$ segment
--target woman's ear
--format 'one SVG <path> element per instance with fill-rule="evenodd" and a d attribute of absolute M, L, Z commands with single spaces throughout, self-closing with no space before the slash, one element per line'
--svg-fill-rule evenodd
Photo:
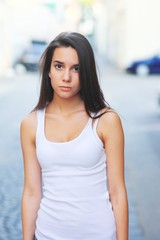
<path fill-rule="evenodd" d="M 50 79 L 50 70 L 48 74 L 48 75 Z"/>

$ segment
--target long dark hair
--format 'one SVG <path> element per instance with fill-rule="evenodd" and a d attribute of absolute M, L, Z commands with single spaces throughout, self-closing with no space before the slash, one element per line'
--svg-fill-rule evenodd
<path fill-rule="evenodd" d="M 55 49 L 62 46 L 69 47 L 69 46 L 75 49 L 78 55 L 80 71 L 79 74 L 81 87 L 80 94 L 84 102 L 86 111 L 89 117 L 91 112 L 97 113 L 104 108 L 110 108 L 107 102 L 105 101 L 104 96 L 100 87 L 97 74 L 95 60 L 93 51 L 91 46 L 88 40 L 82 34 L 75 32 L 62 32 L 50 43 L 44 52 L 40 60 L 41 82 L 40 94 L 38 102 L 34 110 L 43 109 L 46 105 L 48 103 L 52 101 L 54 93 L 49 76 L 48 77 L 49 73 L 53 54 Z"/>

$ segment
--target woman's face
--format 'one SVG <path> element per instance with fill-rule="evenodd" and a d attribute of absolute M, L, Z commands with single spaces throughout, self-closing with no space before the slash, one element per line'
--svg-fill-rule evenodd
<path fill-rule="evenodd" d="M 80 89 L 79 68 L 79 62 L 77 53 L 75 49 L 71 47 L 57 47 L 54 51 L 52 58 L 51 65 L 49 73 L 49 76 L 51 80 L 51 84 L 54 90 L 54 97 L 58 96 L 62 98 L 71 98 L 77 96 L 79 96 Z"/>

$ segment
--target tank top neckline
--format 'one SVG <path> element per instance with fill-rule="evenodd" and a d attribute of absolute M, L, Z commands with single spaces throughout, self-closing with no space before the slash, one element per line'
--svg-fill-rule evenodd
<path fill-rule="evenodd" d="M 48 140 L 45 133 L 45 116 L 46 108 L 44 108 L 42 114 L 42 122 L 43 136 L 44 140 L 50 144 L 54 144 L 61 145 L 70 144 L 75 142 L 79 140 L 83 135 L 91 124 L 92 123 L 92 119 L 90 116 L 87 122 L 80 133 L 79 134 L 79 135 L 71 140 L 63 142 L 59 142 L 53 141 Z"/>

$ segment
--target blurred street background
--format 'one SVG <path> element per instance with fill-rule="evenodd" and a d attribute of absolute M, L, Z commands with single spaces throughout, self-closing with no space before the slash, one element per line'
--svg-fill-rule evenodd
<path fill-rule="evenodd" d="M 21 197 L 23 185 L 23 162 L 20 145 L 19 134 L 20 121 L 35 107 L 39 92 L 40 76 L 37 70 L 38 59 L 49 42 L 59 33 L 63 31 L 78 31 L 86 36 L 94 48 L 102 86 L 107 102 L 119 113 L 124 127 L 126 146 L 125 145 L 126 180 L 129 203 L 129 240 L 160 240 L 160 189 L 159 185 L 160 181 L 160 65 L 158 61 L 160 57 L 160 4 L 159 0 L 72 0 L 0 0 L 0 110 L 1 114 L 0 121 L 0 234 L 0 240 L 22 240 L 21 219 Z M 135 60 L 139 61 L 131 74 L 126 69 L 131 67 Z"/>

